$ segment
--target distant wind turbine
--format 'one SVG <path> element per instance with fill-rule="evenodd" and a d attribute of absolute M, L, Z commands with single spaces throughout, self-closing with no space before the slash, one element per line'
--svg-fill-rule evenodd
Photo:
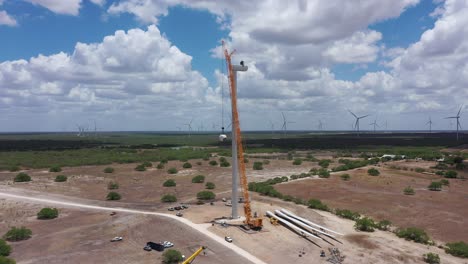
<path fill-rule="evenodd" d="M 447 119 L 456 119 L 456 129 L 457 133 L 456 131 L 457 140 L 458 142 L 459 136 L 459 129 L 461 129 L 461 126 L 459 120 L 461 111 L 463 107 L 463 105 L 462 105 L 459 110 L 456 116 L 448 117 L 444 118 Z"/>
<path fill-rule="evenodd" d="M 189 138 L 191 136 L 192 128 L 192 126 L 191 125 L 193 121 L 193 117 L 190 122 L 183 125 L 187 126 L 189 133 Z"/>
<path fill-rule="evenodd" d="M 380 127 L 377 123 L 375 118 L 374 122 L 369 124 L 369 125 L 373 125 L 374 129 L 374 132 L 376 132 L 376 127 L 377 127 L 381 128 Z"/>
<path fill-rule="evenodd" d="M 287 121 L 287 120 L 283 112 L 281 112 L 283 120 L 282 131 L 283 129 L 284 134 L 286 134 L 287 130 L 287 124 L 291 124 L 296 122 L 291 121 Z"/>
<path fill-rule="evenodd" d="M 429 121 L 425 124 L 428 125 L 429 125 L 429 132 L 432 133 L 432 127 L 433 121 L 432 123 L 431 117 L 429 117 Z"/>
<path fill-rule="evenodd" d="M 359 136 L 360 132 L 359 122 L 361 118 L 362 119 L 370 115 L 359 116 L 361 117 L 359 117 L 352 112 L 348 109 L 348 110 L 356 119 L 354 126 L 354 127 L 357 131 L 357 135 Z"/>
<path fill-rule="evenodd" d="M 323 128 L 323 124 L 321 120 L 319 118 L 318 130 L 322 130 Z"/>

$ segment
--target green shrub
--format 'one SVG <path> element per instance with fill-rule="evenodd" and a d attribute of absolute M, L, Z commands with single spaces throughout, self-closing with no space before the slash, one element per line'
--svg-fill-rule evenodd
<path fill-rule="evenodd" d="M 11 172 L 15 172 L 20 170 L 20 167 L 16 165 L 14 165 L 10 167 L 9 170 Z"/>
<path fill-rule="evenodd" d="M 421 168 L 417 167 L 419 168 L 415 168 L 415 172 L 421 173 L 427 171 L 425 169 Z"/>
<path fill-rule="evenodd" d="M 215 189 L 215 184 L 212 182 L 207 182 L 205 186 L 207 190 L 208 189 Z"/>
<path fill-rule="evenodd" d="M 203 183 L 205 180 L 205 176 L 203 175 L 198 175 L 192 178 L 192 183 Z"/>
<path fill-rule="evenodd" d="M 113 173 L 114 172 L 114 168 L 110 167 L 106 167 L 103 171 L 105 173 Z"/>
<path fill-rule="evenodd" d="M 211 155 L 207 155 L 203 157 L 203 160 L 207 161 L 210 160 Z"/>
<path fill-rule="evenodd" d="M 11 252 L 11 246 L 7 244 L 5 240 L 1 239 L 0 240 L 0 256 L 8 256 Z"/>
<path fill-rule="evenodd" d="M 62 170 L 60 166 L 52 166 L 51 168 L 50 166 L 49 172 L 61 172 Z"/>
<path fill-rule="evenodd" d="M 27 174 L 22 172 L 18 174 L 17 174 L 14 179 L 14 182 L 27 182 L 31 181 L 31 177 Z"/>
<path fill-rule="evenodd" d="M 135 169 L 137 171 L 146 171 L 146 166 L 142 165 L 144 164 L 140 164 L 136 166 Z"/>
<path fill-rule="evenodd" d="M 108 189 L 111 190 L 117 189 L 119 188 L 119 184 L 116 182 L 112 181 L 108 183 Z"/>
<path fill-rule="evenodd" d="M 167 173 L 172 174 L 177 174 L 178 172 L 178 170 L 176 168 L 172 167 L 173 168 L 169 168 L 167 171 Z"/>
<path fill-rule="evenodd" d="M 457 163 L 455 167 L 457 171 L 458 170 L 464 170 L 466 168 L 465 164 L 461 163 Z"/>
<path fill-rule="evenodd" d="M 403 191 L 405 195 L 414 195 L 415 193 L 414 189 L 410 186 L 407 186 Z"/>
<path fill-rule="evenodd" d="M 63 175 L 57 175 L 55 179 L 55 182 L 63 182 L 67 181 L 67 176 Z"/>
<path fill-rule="evenodd" d="M 213 166 L 217 166 L 218 164 L 219 163 L 215 160 L 211 160 L 209 163 L 209 165 Z"/>
<path fill-rule="evenodd" d="M 428 187 L 429 190 L 434 191 L 441 191 L 442 189 L 442 183 L 440 182 L 431 182 L 431 183 Z"/>
<path fill-rule="evenodd" d="M 380 173 L 377 169 L 373 168 L 371 168 L 368 170 L 368 174 L 372 176 L 376 176 L 380 175 Z"/>
<path fill-rule="evenodd" d="M 176 196 L 171 194 L 166 194 L 162 196 L 161 201 L 164 202 L 176 202 L 177 200 Z"/>
<path fill-rule="evenodd" d="M 387 220 L 383 220 L 378 222 L 377 222 L 375 227 L 380 230 L 386 231 L 389 230 L 390 227 L 392 223 L 390 222 L 392 221 Z"/>
<path fill-rule="evenodd" d="M 187 162 L 186 161 L 183 165 L 183 168 L 192 168 L 192 167 L 191 163 Z"/>
<path fill-rule="evenodd" d="M 254 162 L 253 167 L 254 170 L 263 170 L 263 163 L 261 162 Z"/>
<path fill-rule="evenodd" d="M 249 163 L 249 159 L 245 157 L 244 158 L 244 163 Z"/>
<path fill-rule="evenodd" d="M 362 217 L 364 218 L 357 219 L 355 225 L 354 224 L 355 229 L 366 232 L 374 232 L 375 224 L 374 220 L 370 218 L 366 217 Z"/>
<path fill-rule="evenodd" d="M 52 219 L 57 218 L 59 213 L 58 214 L 58 209 L 54 208 L 42 208 L 37 214 L 37 219 Z"/>
<path fill-rule="evenodd" d="M 16 261 L 10 258 L 4 257 L 5 256 L 0 256 L 0 264 L 16 264 Z"/>
<path fill-rule="evenodd" d="M 145 167 L 152 167 L 152 163 L 148 161 L 146 161 L 141 164 L 141 165 Z"/>
<path fill-rule="evenodd" d="M 446 178 L 456 178 L 458 174 L 456 171 L 450 170 L 446 172 L 444 176 Z"/>
<path fill-rule="evenodd" d="M 428 254 L 423 254 L 423 258 L 424 262 L 431 264 L 440 264 L 440 258 L 438 254 L 434 253 L 426 253 Z"/>
<path fill-rule="evenodd" d="M 302 163 L 302 159 L 297 158 L 295 159 L 294 160 L 292 164 L 295 165 L 301 165 Z"/>
<path fill-rule="evenodd" d="M 448 186 L 450 184 L 448 180 L 446 179 L 441 179 L 440 182 L 442 185 Z"/>
<path fill-rule="evenodd" d="M 464 258 L 468 258 L 468 244 L 464 242 L 460 241 L 460 242 L 447 243 L 446 246 L 446 250 L 445 248 L 446 253 L 451 254 L 451 255 Z"/>
<path fill-rule="evenodd" d="M 435 172 L 437 174 L 435 175 L 444 176 L 445 174 L 445 172 L 440 170 Z"/>
<path fill-rule="evenodd" d="M 329 209 L 327 205 L 322 203 L 320 200 L 316 199 L 310 199 L 307 204 L 309 208 L 321 210 L 325 211 L 329 211 Z"/>
<path fill-rule="evenodd" d="M 216 195 L 212 192 L 210 191 L 202 191 L 197 193 L 197 199 L 204 200 L 210 200 L 215 199 Z"/>
<path fill-rule="evenodd" d="M 360 214 L 356 212 L 354 212 L 350 210 L 344 209 L 336 209 L 335 212 L 335 214 L 343 218 L 349 219 L 352 220 L 356 220 L 360 218 Z"/>
<path fill-rule="evenodd" d="M 350 179 L 350 175 L 348 174 L 344 174 L 340 175 L 341 179 L 345 181 L 351 180 Z"/>
<path fill-rule="evenodd" d="M 12 227 L 2 238 L 8 241 L 18 241 L 25 240 L 30 238 L 32 234 L 32 231 L 29 229 L 25 227 L 15 228 L 17 227 Z"/>
<path fill-rule="evenodd" d="M 176 185 L 176 184 L 175 180 L 171 179 L 169 179 L 167 180 L 163 183 L 164 188 L 165 187 L 175 187 Z"/>
<path fill-rule="evenodd" d="M 121 199 L 121 195 L 119 193 L 115 192 L 109 192 L 106 198 L 108 199 L 106 200 L 119 200 Z"/>
<path fill-rule="evenodd" d="M 226 162 L 227 161 L 225 157 L 220 157 L 219 160 L 220 163 Z"/>
<path fill-rule="evenodd" d="M 327 159 L 323 159 L 319 161 L 318 164 L 320 166 L 323 168 L 328 168 L 328 167 L 331 162 L 331 160 Z"/>
<path fill-rule="evenodd" d="M 329 178 L 330 176 L 330 174 L 328 170 L 324 168 L 320 168 L 318 171 L 318 176 L 321 178 Z"/>
<path fill-rule="evenodd" d="M 227 161 L 223 161 L 225 162 L 221 162 L 220 165 L 222 167 L 229 167 L 230 165 L 231 164 Z"/>
<path fill-rule="evenodd" d="M 164 167 L 164 163 L 159 163 L 156 168 L 159 169 L 163 169 Z"/>
<path fill-rule="evenodd" d="M 292 152 L 288 152 L 287 157 L 288 160 L 293 160 L 294 157 Z"/>
<path fill-rule="evenodd" d="M 168 264 L 175 264 L 179 263 L 183 261 L 182 255 L 179 251 L 172 249 L 168 249 L 170 250 L 166 250 L 163 254 L 163 263 Z"/>
<path fill-rule="evenodd" d="M 427 244 L 429 243 L 430 239 L 426 232 L 423 230 L 418 228 L 412 227 L 411 227 L 403 229 L 399 229 L 396 231 L 396 235 L 401 238 L 405 238 L 406 240 L 410 240 L 418 243 Z"/>

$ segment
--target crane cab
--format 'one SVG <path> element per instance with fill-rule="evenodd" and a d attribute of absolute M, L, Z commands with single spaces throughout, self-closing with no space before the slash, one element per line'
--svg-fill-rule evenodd
<path fill-rule="evenodd" d="M 219 140 L 219 142 L 225 142 L 227 139 L 227 135 L 223 134 L 220 134 L 218 138 Z"/>

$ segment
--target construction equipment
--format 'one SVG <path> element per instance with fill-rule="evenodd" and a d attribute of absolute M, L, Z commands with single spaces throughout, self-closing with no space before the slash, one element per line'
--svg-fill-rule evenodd
<path fill-rule="evenodd" d="M 197 250 L 189 257 L 184 261 L 183 260 L 182 264 L 188 264 L 192 263 L 195 258 L 202 252 L 203 252 L 204 248 L 205 249 L 207 248 L 204 246 L 202 246 Z"/>
<path fill-rule="evenodd" d="M 227 49 L 224 49 L 224 53 L 228 70 L 229 82 L 231 97 L 232 122 L 233 126 L 232 128 L 233 132 L 233 141 L 235 140 L 237 144 L 237 157 L 233 156 L 233 159 L 237 159 L 237 163 L 240 179 L 240 183 L 242 191 L 244 203 L 244 210 L 245 218 L 244 224 L 249 228 L 255 230 L 260 230 L 262 227 L 262 218 L 256 217 L 252 217 L 251 207 L 248 190 L 248 185 L 245 166 L 244 159 L 244 153 L 243 149 L 239 118 L 237 107 L 237 92 L 235 71 L 241 70 L 246 72 L 246 68 L 243 61 L 240 62 L 240 66 L 236 65 L 235 70 L 231 62 L 231 57 L 235 51 L 229 53 Z"/>
<path fill-rule="evenodd" d="M 270 223 L 273 225 L 279 225 L 278 222 L 278 220 L 277 219 L 272 217 L 271 219 L 270 217 Z"/>

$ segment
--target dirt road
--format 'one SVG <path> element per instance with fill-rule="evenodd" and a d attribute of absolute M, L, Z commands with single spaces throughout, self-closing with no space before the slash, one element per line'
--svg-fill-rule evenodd
<path fill-rule="evenodd" d="M 184 218 L 178 217 L 173 215 L 154 212 L 139 210 L 91 205 L 81 203 L 60 201 L 49 198 L 39 198 L 15 193 L 15 189 L 9 190 L 2 189 L 0 192 L 0 198 L 44 204 L 48 204 L 66 207 L 69 208 L 80 208 L 92 210 L 109 211 L 122 212 L 134 214 L 153 215 L 170 218 L 180 222 L 188 226 L 224 246 L 230 249 L 241 256 L 254 263 L 265 264 L 264 262 L 243 249 L 234 244 L 225 242 L 224 239 L 208 231 L 209 224 L 196 224 Z M 42 193 L 41 192 L 41 196 L 47 195 Z"/>

